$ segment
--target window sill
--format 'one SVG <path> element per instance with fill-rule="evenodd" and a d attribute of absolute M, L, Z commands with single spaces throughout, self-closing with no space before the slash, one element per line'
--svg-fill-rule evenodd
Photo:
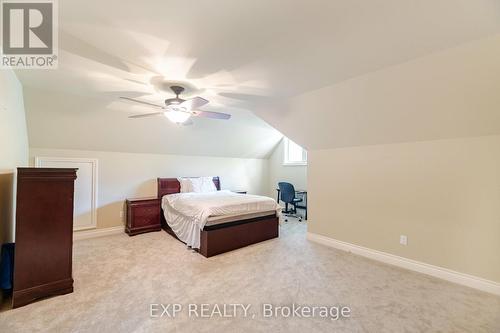
<path fill-rule="evenodd" d="M 307 163 L 305 162 L 288 162 L 283 163 L 283 166 L 307 166 Z"/>

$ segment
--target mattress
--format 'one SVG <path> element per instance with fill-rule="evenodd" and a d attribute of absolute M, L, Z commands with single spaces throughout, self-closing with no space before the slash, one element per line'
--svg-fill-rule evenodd
<path fill-rule="evenodd" d="M 249 213 L 237 214 L 233 214 L 218 216 L 213 216 L 209 217 L 204 227 L 211 226 L 226 223 L 255 218 L 276 214 L 276 210 L 272 210 L 270 211 L 257 212 Z"/>

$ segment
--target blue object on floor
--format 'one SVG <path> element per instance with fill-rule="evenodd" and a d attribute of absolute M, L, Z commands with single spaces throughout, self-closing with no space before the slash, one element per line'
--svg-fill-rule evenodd
<path fill-rule="evenodd" d="M 2 245 L 1 251 L 0 272 L 0 288 L 6 290 L 12 289 L 13 275 L 14 257 L 14 253 L 15 243 L 6 243 Z"/>

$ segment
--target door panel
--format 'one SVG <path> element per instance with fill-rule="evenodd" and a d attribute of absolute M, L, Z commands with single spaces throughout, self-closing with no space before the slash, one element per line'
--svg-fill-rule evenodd
<path fill-rule="evenodd" d="M 72 168 L 78 168 L 77 173 L 77 178 L 75 182 L 74 211 L 74 230 L 90 229 L 96 227 L 97 188 L 97 160 L 93 159 L 67 158 L 58 158 L 36 157 L 36 167 Z"/>

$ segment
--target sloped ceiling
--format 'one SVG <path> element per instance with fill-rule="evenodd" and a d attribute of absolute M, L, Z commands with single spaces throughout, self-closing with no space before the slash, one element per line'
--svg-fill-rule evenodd
<path fill-rule="evenodd" d="M 500 134 L 500 34 L 488 38 L 466 44 L 405 63 L 390 67 L 296 96 L 282 103 L 255 110 L 259 114 L 271 124 L 275 124 L 286 135 L 309 150 L 420 141 Z"/>
<path fill-rule="evenodd" d="M 324 115 L 331 114 L 330 93 L 323 95 L 326 104 L 311 104 L 307 98 L 293 110 L 283 106 L 309 92 L 392 66 L 495 34 L 500 33 L 500 2 L 492 0 L 437 0 L 433 1 L 359 0 L 295 0 L 129 1 L 66 0 L 59 2 L 59 70 L 24 70 L 17 73 L 25 88 L 25 98 L 31 147 L 68 148 L 161 153 L 202 154 L 220 156 L 263 157 L 269 153 L 282 136 L 262 119 L 308 148 L 343 146 L 400 140 L 396 136 L 376 141 L 376 135 L 359 138 L 367 106 L 350 121 Z M 196 118 L 194 127 L 180 127 L 171 124 L 161 117 L 136 120 L 127 119 L 128 115 L 150 112 L 147 108 L 119 102 L 117 96 L 135 97 L 157 102 L 172 95 L 168 92 L 155 90 L 150 81 L 159 75 L 167 80 L 189 83 L 190 90 L 187 95 L 201 95 L 212 102 L 203 109 L 231 113 L 234 117 L 227 122 Z M 341 138 L 329 136 L 331 129 L 326 121 L 335 121 L 346 133 Z M 381 113 L 377 121 L 383 123 L 387 114 Z M 314 118 L 307 116 L 313 107 Z M 351 99 L 360 99 L 354 91 Z M 384 126 L 378 126 L 377 131 L 385 130 Z"/>

